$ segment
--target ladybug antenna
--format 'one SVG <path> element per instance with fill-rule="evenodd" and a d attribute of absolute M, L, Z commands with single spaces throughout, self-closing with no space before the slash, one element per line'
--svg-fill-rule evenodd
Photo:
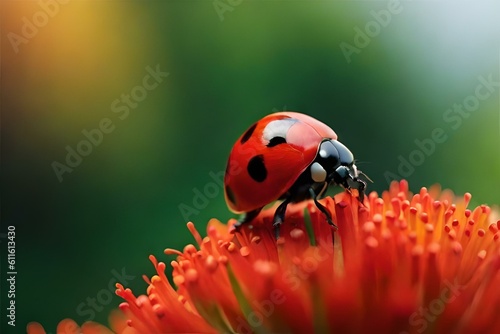
<path fill-rule="evenodd" d="M 370 181 L 368 182 L 374 183 L 374 182 L 371 178 L 361 171 L 358 171 L 358 176 L 360 176 L 364 179 L 366 180 L 364 181 Z"/>

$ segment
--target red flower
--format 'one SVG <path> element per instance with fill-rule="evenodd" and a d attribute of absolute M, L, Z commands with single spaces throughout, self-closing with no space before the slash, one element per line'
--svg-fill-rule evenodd
<path fill-rule="evenodd" d="M 138 297 L 118 283 L 117 294 L 127 301 L 119 306 L 127 318 L 126 324 L 115 319 L 113 329 L 121 333 L 216 333 L 220 332 L 257 333 L 367 332 L 374 333 L 457 333 L 500 332 L 500 318 L 497 314 L 500 304 L 500 221 L 495 221 L 488 206 L 483 205 L 471 210 L 467 209 L 471 194 L 457 198 L 449 191 L 441 191 L 437 186 L 412 196 L 405 181 L 393 184 L 381 197 L 372 192 L 363 206 L 347 192 L 321 201 L 331 212 L 338 229 L 335 233 L 311 201 L 290 205 L 278 242 L 274 239 L 272 227 L 273 209 L 263 211 L 253 224 L 245 226 L 235 235 L 230 232 L 235 219 L 225 225 L 214 219 L 208 223 L 207 236 L 203 239 L 191 223 L 187 224 L 198 245 L 187 245 L 182 252 L 168 249 L 164 253 L 177 255 L 176 261 L 172 261 L 174 282 L 177 288 L 172 287 L 164 273 L 166 265 L 150 255 L 158 274 L 147 280 L 147 294 Z M 29 333 L 45 333 L 28 328 Z"/>

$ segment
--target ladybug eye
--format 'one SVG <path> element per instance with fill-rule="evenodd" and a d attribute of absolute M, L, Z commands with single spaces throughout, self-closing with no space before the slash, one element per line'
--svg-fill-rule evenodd
<path fill-rule="evenodd" d="M 266 146 L 268 147 L 272 147 L 276 146 L 280 144 L 286 143 L 286 139 L 282 137 L 276 136 L 277 137 L 273 137 Z"/>
<path fill-rule="evenodd" d="M 247 166 L 247 170 L 249 174 L 252 178 L 253 179 L 258 182 L 262 182 L 266 179 L 267 175 L 267 170 L 264 164 L 264 159 L 263 155 L 257 155 L 250 159 L 250 160 Z"/>

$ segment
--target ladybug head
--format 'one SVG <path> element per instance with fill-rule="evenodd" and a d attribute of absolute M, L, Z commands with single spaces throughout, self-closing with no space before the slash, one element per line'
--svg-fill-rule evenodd
<path fill-rule="evenodd" d="M 357 170 L 353 155 L 348 148 L 337 140 L 329 139 L 325 139 L 320 144 L 316 158 L 310 167 L 311 176 L 314 182 L 321 182 L 334 183 L 340 185 L 347 189 L 356 189 L 359 191 L 360 201 L 363 202 L 364 196 L 364 191 L 366 187 L 366 182 L 360 179 L 360 175 L 366 177 L 362 172 Z"/>

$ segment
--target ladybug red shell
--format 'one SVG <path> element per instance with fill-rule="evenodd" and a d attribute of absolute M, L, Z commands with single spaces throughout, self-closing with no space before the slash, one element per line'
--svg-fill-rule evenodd
<path fill-rule="evenodd" d="M 337 135 L 330 127 L 308 115 L 295 112 L 278 112 L 264 117 L 248 128 L 235 143 L 229 156 L 224 180 L 226 201 L 232 212 L 245 214 L 239 225 L 251 221 L 265 205 L 280 199 L 284 200 L 275 213 L 274 222 L 277 238 L 279 234 L 279 226 L 284 219 L 287 203 L 313 198 L 317 206 L 326 216 L 329 222 L 333 225 L 330 213 L 315 200 L 323 194 L 329 184 L 339 184 L 347 189 L 354 188 L 359 190 L 362 202 L 366 183 L 358 178 L 362 173 L 357 170 L 352 153 L 344 145 L 337 141 Z"/>

